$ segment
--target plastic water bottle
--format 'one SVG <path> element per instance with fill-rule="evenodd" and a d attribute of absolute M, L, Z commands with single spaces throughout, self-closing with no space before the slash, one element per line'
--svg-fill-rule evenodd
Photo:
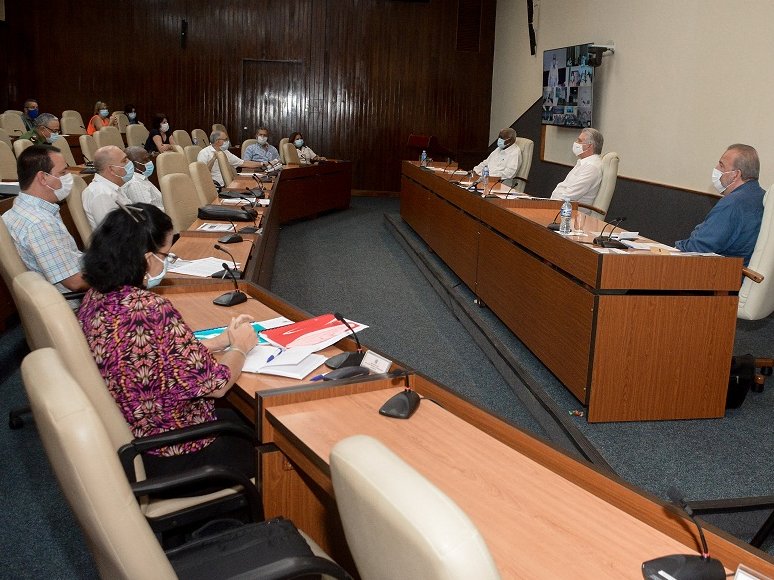
<path fill-rule="evenodd" d="M 559 230 L 560 234 L 564 234 L 567 235 L 571 233 L 572 209 L 572 205 L 569 198 L 565 197 L 563 204 L 560 211 L 560 228 Z"/>
<path fill-rule="evenodd" d="M 483 187 L 485 194 L 486 192 L 489 184 L 489 180 L 490 172 L 488 166 L 489 165 L 484 165 L 484 166 L 482 170 L 482 175 L 481 180 Z"/>
<path fill-rule="evenodd" d="M 420 166 L 422 167 L 426 167 L 427 165 L 427 154 L 426 150 L 422 150 L 422 152 L 420 156 Z"/>

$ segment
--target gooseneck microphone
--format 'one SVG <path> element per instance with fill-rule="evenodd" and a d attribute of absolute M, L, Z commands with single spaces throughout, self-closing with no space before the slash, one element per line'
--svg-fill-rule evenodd
<path fill-rule="evenodd" d="M 219 243 L 224 244 L 238 243 L 243 241 L 243 238 L 237 232 L 237 228 L 234 222 L 230 220 L 228 220 L 232 227 L 234 231 L 234 233 L 227 234 L 217 239 Z"/>
<path fill-rule="evenodd" d="M 612 248 L 627 249 L 628 247 L 619 241 L 612 239 L 613 232 L 618 225 L 627 219 L 624 217 L 619 217 L 606 224 L 603 228 L 598 237 L 594 238 L 593 244 L 605 248 Z M 604 232 L 608 226 L 613 226 L 607 237 L 604 236 Z"/>
<path fill-rule="evenodd" d="M 221 264 L 224 269 L 230 276 L 234 284 L 235 290 L 230 292 L 225 293 L 213 300 L 214 304 L 222 306 L 229 307 L 243 303 L 247 301 L 247 296 L 242 292 L 239 289 L 235 272 L 225 262 Z"/>
<path fill-rule="evenodd" d="M 706 541 L 702 527 L 693 515 L 693 511 L 677 488 L 671 486 L 667 491 L 667 495 L 672 502 L 683 511 L 696 526 L 700 535 L 702 555 L 683 555 L 679 554 L 662 557 L 647 561 L 642 564 L 642 575 L 647 580 L 662 580 L 666 578 L 672 578 L 676 580 L 690 580 L 694 579 L 711 580 L 722 580 L 726 578 L 724 567 L 720 561 L 710 557 Z"/>
<path fill-rule="evenodd" d="M 339 313 L 335 311 L 334 317 L 348 328 L 352 335 L 356 343 L 357 350 L 354 352 L 343 352 L 327 359 L 325 364 L 328 368 L 335 369 L 347 367 L 355 367 L 360 365 L 365 355 L 361 344 L 354 330 L 347 320 Z"/>
<path fill-rule="evenodd" d="M 462 181 L 463 182 L 472 177 L 473 173 L 473 170 L 471 170 L 466 173 L 462 179 L 455 181 L 450 181 L 450 183 L 457 185 L 462 185 Z"/>
<path fill-rule="evenodd" d="M 229 272 L 233 277 L 240 279 L 242 278 L 243 274 L 238 268 L 234 256 L 230 252 L 218 244 L 213 244 L 215 249 L 225 253 L 231 258 L 233 265 L 233 269 L 230 268 L 221 270 L 216 272 L 211 275 L 212 278 L 225 278 Z"/>
<path fill-rule="evenodd" d="M 557 220 L 561 214 L 561 210 L 557 212 L 552 221 L 549 225 L 548 223 L 547 229 L 554 231 L 559 231 L 561 225 Z M 604 232 L 604 227 L 603 230 Z"/>

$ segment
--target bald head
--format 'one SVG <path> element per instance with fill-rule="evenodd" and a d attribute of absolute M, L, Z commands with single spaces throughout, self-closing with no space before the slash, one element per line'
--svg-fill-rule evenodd
<path fill-rule="evenodd" d="M 115 184 L 119 186 L 124 184 L 122 177 L 126 175 L 125 166 L 128 160 L 126 155 L 123 150 L 116 146 L 110 145 L 98 149 L 95 153 L 94 166 L 98 174 Z"/>

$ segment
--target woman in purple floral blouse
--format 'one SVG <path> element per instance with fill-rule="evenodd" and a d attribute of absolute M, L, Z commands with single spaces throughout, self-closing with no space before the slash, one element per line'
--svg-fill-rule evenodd
<path fill-rule="evenodd" d="M 91 286 L 83 301 L 78 317 L 100 371 L 135 436 L 142 437 L 222 418 L 221 410 L 216 414 L 213 399 L 224 396 L 241 372 L 247 353 L 258 341 L 248 316 L 235 317 L 222 335 L 206 341 L 197 340 L 176 309 L 167 299 L 148 290 L 162 280 L 171 257 L 173 227 L 170 218 L 155 206 L 139 203 L 113 210 L 93 234 L 89 250 L 84 255 L 84 276 Z M 220 436 L 166 447 L 143 455 L 147 475 L 165 474 L 212 463 L 228 464 L 251 476 L 255 475 L 252 444 L 235 437 Z M 219 364 L 210 351 L 225 351 Z"/>

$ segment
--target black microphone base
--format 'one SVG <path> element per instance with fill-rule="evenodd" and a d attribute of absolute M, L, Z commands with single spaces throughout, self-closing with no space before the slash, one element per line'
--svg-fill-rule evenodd
<path fill-rule="evenodd" d="M 324 364 L 331 369 L 335 369 L 353 366 L 360 366 L 365 354 L 364 352 L 344 352 L 327 359 Z"/>
<path fill-rule="evenodd" d="M 593 244 L 605 248 L 609 248 L 628 249 L 628 247 L 619 241 L 607 238 L 598 237 L 593 240 Z"/>
<path fill-rule="evenodd" d="M 222 279 L 231 278 L 231 275 L 225 270 L 221 270 L 214 273 L 210 276 L 211 278 Z M 239 270 L 232 269 L 231 271 L 236 279 L 243 279 L 243 272 Z"/>
<path fill-rule="evenodd" d="M 240 228 L 238 231 L 239 234 L 252 234 L 257 233 L 258 229 L 257 227 L 252 226 L 248 226 L 246 227 Z"/>
<path fill-rule="evenodd" d="M 647 580 L 663 580 L 670 577 L 680 580 L 722 580 L 726 578 L 724 567 L 719 560 L 710 558 L 703 558 L 697 555 L 671 555 L 644 562 L 642 566 L 643 578 Z"/>
<path fill-rule="evenodd" d="M 548 229 L 552 231 L 559 231 L 560 229 L 560 224 L 558 223 L 552 223 L 548 225 L 547 228 Z"/>
<path fill-rule="evenodd" d="M 213 300 L 214 304 L 226 307 L 231 307 L 243 303 L 247 301 L 247 296 L 242 292 L 238 290 L 234 290 L 236 291 L 227 292 Z"/>
<path fill-rule="evenodd" d="M 218 243 L 225 244 L 238 243 L 243 241 L 242 235 L 234 234 L 227 234 L 218 239 Z"/>

